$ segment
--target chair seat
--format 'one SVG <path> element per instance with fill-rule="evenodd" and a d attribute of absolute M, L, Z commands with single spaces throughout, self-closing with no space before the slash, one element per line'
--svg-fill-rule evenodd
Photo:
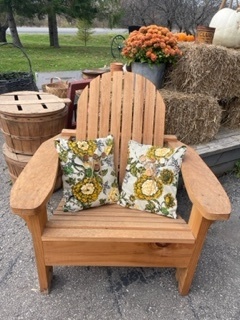
<path fill-rule="evenodd" d="M 43 234 L 43 239 L 48 240 L 56 238 L 64 238 L 73 240 L 78 239 L 91 241 L 99 240 L 103 241 L 140 242 L 156 242 L 179 243 L 194 243 L 194 237 L 187 223 L 179 215 L 177 219 L 172 219 L 166 217 L 137 210 L 125 208 L 116 204 L 112 204 L 81 211 L 76 213 L 62 212 L 63 202 L 62 200 L 58 207 L 49 220 Z"/>
<path fill-rule="evenodd" d="M 176 260 L 179 267 L 186 267 L 192 252 L 195 239 L 189 227 L 181 217 L 177 219 L 172 219 L 157 215 L 144 212 L 137 210 L 128 209 L 115 204 L 93 208 L 76 213 L 62 212 L 63 200 L 56 211 L 50 218 L 44 231 L 42 237 L 45 260 L 46 265 L 91 265 L 114 266 L 172 266 L 176 265 Z M 174 260 L 172 257 L 174 253 Z"/>

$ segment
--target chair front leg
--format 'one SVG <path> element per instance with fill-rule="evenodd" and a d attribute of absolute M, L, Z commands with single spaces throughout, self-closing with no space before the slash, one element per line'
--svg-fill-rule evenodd
<path fill-rule="evenodd" d="M 36 215 L 24 216 L 24 218 L 27 223 L 29 230 L 31 233 L 33 241 L 33 246 L 35 254 L 35 258 L 38 276 L 39 282 L 40 291 L 43 293 L 49 293 L 51 282 L 53 269 L 52 266 L 46 266 L 45 263 L 44 253 L 42 239 L 42 233 L 47 220 L 47 213 L 45 208 L 40 214 Z"/>
<path fill-rule="evenodd" d="M 182 295 L 187 295 L 190 289 L 193 278 L 199 259 L 208 230 L 213 221 L 208 220 L 203 217 L 197 208 L 193 206 L 190 217 L 189 221 L 189 225 L 191 229 L 196 240 L 194 248 L 187 268 L 177 268 L 176 274 L 176 278 L 178 282 L 179 293 Z"/>

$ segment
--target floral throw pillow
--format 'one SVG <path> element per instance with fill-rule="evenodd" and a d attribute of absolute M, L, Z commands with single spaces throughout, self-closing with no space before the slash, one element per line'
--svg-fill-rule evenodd
<path fill-rule="evenodd" d="M 185 145 L 174 149 L 140 144 L 131 140 L 128 146 L 128 159 L 125 176 L 123 182 L 118 204 L 127 207 L 158 214 L 173 218 L 176 218 L 177 201 L 176 197 L 179 174 L 183 156 L 184 156 L 186 149 Z"/>
<path fill-rule="evenodd" d="M 55 144 L 56 149 L 59 155 L 61 166 L 63 173 L 63 193 L 65 200 L 65 202 L 63 210 L 75 212 L 81 210 L 106 204 L 117 202 L 119 196 L 117 179 L 114 166 L 113 144 L 114 146 L 113 136 L 110 135 L 105 138 L 100 138 L 93 140 L 89 140 L 77 141 L 73 139 L 68 140 L 64 139 L 56 139 Z"/>

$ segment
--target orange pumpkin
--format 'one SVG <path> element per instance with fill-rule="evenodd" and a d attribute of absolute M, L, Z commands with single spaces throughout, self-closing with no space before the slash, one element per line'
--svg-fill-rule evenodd
<path fill-rule="evenodd" d="M 183 32 L 180 32 L 175 34 L 179 42 L 180 41 L 185 41 L 190 42 L 195 40 L 195 37 L 192 35 L 187 35 L 187 34 Z"/>

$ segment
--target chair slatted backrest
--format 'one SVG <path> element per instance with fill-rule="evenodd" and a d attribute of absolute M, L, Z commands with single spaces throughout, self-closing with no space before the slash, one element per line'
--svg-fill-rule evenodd
<path fill-rule="evenodd" d="M 162 146 L 164 137 L 165 109 L 165 105 L 161 96 L 154 85 L 150 81 L 139 75 L 128 72 L 124 73 L 120 72 L 114 72 L 113 75 L 106 73 L 101 76 L 94 79 L 90 82 L 90 86 L 84 89 L 78 101 L 77 122 L 77 131 L 76 136 L 77 140 L 93 139 L 106 136 L 111 133 L 114 137 L 115 149 L 115 163 L 118 170 L 120 184 L 124 176 L 127 160 L 127 151 L 128 141 L 131 139 L 141 143 Z"/>

